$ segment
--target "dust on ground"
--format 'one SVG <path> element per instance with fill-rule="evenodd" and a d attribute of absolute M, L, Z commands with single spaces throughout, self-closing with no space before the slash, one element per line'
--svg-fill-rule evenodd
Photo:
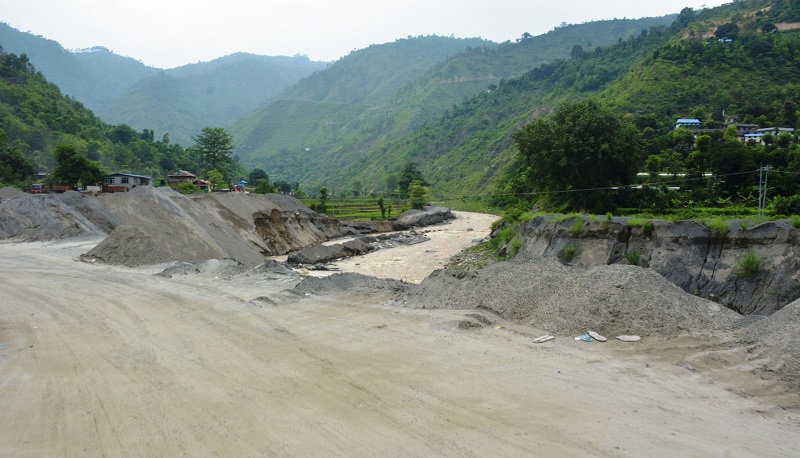
<path fill-rule="evenodd" d="M 606 266 L 584 271 L 529 258 L 495 265 L 480 272 L 438 271 L 453 254 L 487 236 L 492 216 L 459 213 L 453 223 L 426 229 L 430 241 L 340 261 L 334 267 L 345 273 L 320 277 L 301 275 L 273 261 L 259 264 L 230 259 L 206 259 L 211 249 L 193 263 L 167 255 L 168 263 L 132 267 L 80 261 L 81 255 L 103 247 L 100 225 L 111 221 L 119 232 L 105 244 L 117 259 L 125 252 L 125 233 L 137 244 L 170 234 L 125 228 L 138 219 L 136 197 L 113 197 L 116 207 L 112 217 L 83 218 L 82 237 L 50 242 L 0 243 L 0 440 L 0 454 L 11 456 L 86 455 L 427 455 L 688 456 L 795 456 L 800 454 L 800 395 L 770 372 L 796 369 L 797 304 L 760 321 L 744 322 L 717 305 L 686 294 L 652 272 L 636 267 Z M 201 205 L 239 223 L 242 232 L 253 229 L 249 215 L 259 202 L 226 195 L 229 202 L 202 200 Z M 198 210 L 182 197 L 164 194 L 138 195 L 165 209 L 166 222 L 191 221 Z M 574 335 L 593 329 L 610 337 L 607 343 L 575 341 Z M 633 344 L 612 339 L 618 333 L 640 333 L 645 339 Z M 538 346 L 532 339 L 546 332 L 556 337 Z M 44 216 L 45 204 L 26 214 Z M 153 251 L 163 247 L 144 244 L 136 250 Z M 67 225 L 51 229 L 60 235 Z"/>
<path fill-rule="evenodd" d="M 795 411 L 774 405 L 728 384 L 742 374 L 715 360 L 686 359 L 685 355 L 725 345 L 720 339 L 650 338 L 636 344 L 579 342 L 567 335 L 538 346 L 531 341 L 539 329 L 508 320 L 487 310 L 420 309 L 391 305 L 392 290 L 373 285 L 334 295 L 295 287 L 304 277 L 275 267 L 244 268 L 231 261 L 206 263 L 189 272 L 157 275 L 171 264 L 136 269 L 76 261 L 96 240 L 54 243 L 0 244 L 0 407 L 0 451 L 7 456 L 80 455 L 325 455 L 674 456 L 791 456 L 800 453 L 800 427 Z M 353 286 L 365 281 L 391 283 L 365 277 L 346 280 Z M 477 317 L 483 326 L 464 327 L 459 324 Z M 303 280 L 337 283 L 338 277 Z"/>

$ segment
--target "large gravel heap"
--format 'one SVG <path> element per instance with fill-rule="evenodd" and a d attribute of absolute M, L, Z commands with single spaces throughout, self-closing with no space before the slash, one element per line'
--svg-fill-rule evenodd
<path fill-rule="evenodd" d="M 762 319 L 747 327 L 743 333 L 743 341 L 747 344 L 758 344 L 760 351 L 759 357 L 764 359 L 763 368 L 768 371 L 779 373 L 781 377 L 795 387 L 800 388 L 800 298 L 771 315 Z"/>
<path fill-rule="evenodd" d="M 0 201 L 0 239 L 13 238 L 23 242 L 56 240 L 79 236 L 104 236 L 120 223 L 119 219 L 95 199 L 71 190 L 62 194 L 15 195 L 14 191 L 4 191 L 3 195 L 10 196 Z"/>
<path fill-rule="evenodd" d="M 408 307 L 471 309 L 481 308 L 493 311 L 508 319 L 527 324 L 554 334 L 581 334 L 590 329 L 611 336 L 626 334 L 675 336 L 733 329 L 738 320 L 737 314 L 715 303 L 689 295 L 652 270 L 623 265 L 600 266 L 586 270 L 563 265 L 551 259 L 536 258 L 495 264 L 478 272 L 442 270 L 435 272 L 418 286 L 410 288 L 398 301 Z"/>

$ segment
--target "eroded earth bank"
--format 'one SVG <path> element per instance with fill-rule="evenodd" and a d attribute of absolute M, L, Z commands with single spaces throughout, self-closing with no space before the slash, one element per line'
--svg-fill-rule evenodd
<path fill-rule="evenodd" d="M 444 222 L 407 231 L 420 222 L 376 227 L 344 225 L 309 211 L 293 199 L 281 196 L 221 195 L 190 197 L 156 189 L 117 195 L 25 196 L 0 189 L 0 346 L 0 451 L 7 456 L 324 455 L 383 456 L 796 456 L 800 451 L 796 355 L 800 302 L 794 301 L 769 315 L 741 315 L 719 303 L 680 289 L 655 269 L 620 264 L 566 265 L 554 257 L 535 254 L 535 237 L 527 238 L 519 256 L 476 272 L 440 270 L 451 254 L 486 237 L 493 217 L 455 212 Z M 364 242 L 369 254 L 325 264 L 329 270 L 292 269 L 272 258 L 335 239 Z M 574 340 L 591 329 L 610 338 L 605 343 Z M 397 231 L 420 240 L 410 244 L 379 236 Z M 613 337 L 623 334 L 642 336 L 640 342 L 622 342 Z M 532 341 L 545 333 L 556 337 L 539 345 Z M 434 273 L 417 278 L 409 272 L 427 270 Z"/>

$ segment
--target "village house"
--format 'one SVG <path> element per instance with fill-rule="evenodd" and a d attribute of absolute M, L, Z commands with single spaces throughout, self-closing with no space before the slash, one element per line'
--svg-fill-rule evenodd
<path fill-rule="evenodd" d="M 681 118 L 676 121 L 675 126 L 675 130 L 676 130 L 682 127 L 692 130 L 693 129 L 700 128 L 702 124 L 700 120 L 693 118 Z"/>
<path fill-rule="evenodd" d="M 152 186 L 152 177 L 125 173 L 113 173 L 105 177 L 102 188 L 103 192 L 127 192 L 139 186 Z"/>
<path fill-rule="evenodd" d="M 174 174 L 168 175 L 167 179 L 169 186 L 174 186 L 183 183 L 192 183 L 199 178 L 194 174 L 190 172 L 184 170 L 180 170 Z"/>
<path fill-rule="evenodd" d="M 196 174 L 183 170 L 179 170 L 179 171 L 167 176 L 167 184 L 171 187 L 175 187 L 183 183 L 189 183 L 196 186 L 201 190 L 208 192 L 210 185 L 208 181 L 199 179 Z"/>

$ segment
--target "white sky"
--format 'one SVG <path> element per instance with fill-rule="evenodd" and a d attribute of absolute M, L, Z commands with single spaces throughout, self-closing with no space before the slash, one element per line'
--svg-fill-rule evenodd
<path fill-rule="evenodd" d="M 138 59 L 148 65 L 160 68 L 169 68 L 200 61 L 206 61 L 236 52 L 247 52 L 264 55 L 287 55 L 304 54 L 315 60 L 335 60 L 355 50 L 409 36 L 432 35 L 485 38 L 497 42 L 515 39 L 525 32 L 537 35 L 547 32 L 562 22 L 572 24 L 612 18 L 636 18 L 677 13 L 686 6 L 698 9 L 704 5 L 710 7 L 729 2 L 724 0 L 563 0 L 559 1 L 521 0 L 321 0 L 0 0 L 0 20 L 17 29 L 57 41 L 68 50 L 102 46 L 118 54 Z"/>

